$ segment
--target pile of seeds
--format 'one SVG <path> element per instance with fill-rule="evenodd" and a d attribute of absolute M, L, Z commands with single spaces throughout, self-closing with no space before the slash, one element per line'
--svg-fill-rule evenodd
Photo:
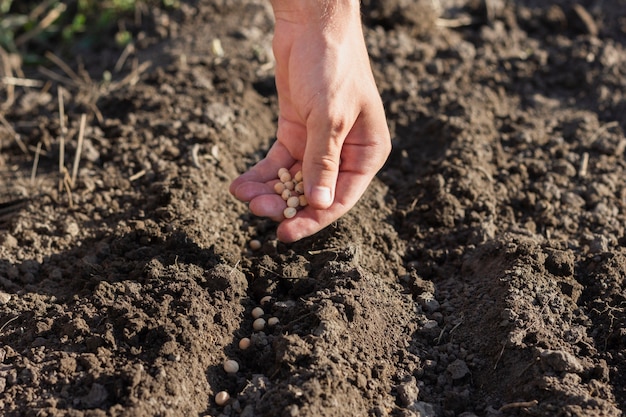
<path fill-rule="evenodd" d="M 304 194 L 304 185 L 302 181 L 302 172 L 298 171 L 293 177 L 287 168 L 280 168 L 278 171 L 279 182 L 276 183 L 274 187 L 275 192 L 281 196 L 287 205 L 283 212 L 284 218 L 291 218 L 296 215 L 298 208 L 305 207 L 308 203 Z"/>

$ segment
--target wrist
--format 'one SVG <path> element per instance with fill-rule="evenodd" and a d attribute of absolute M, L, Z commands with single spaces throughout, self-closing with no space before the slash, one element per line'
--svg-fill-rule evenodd
<path fill-rule="evenodd" d="M 322 27 L 334 27 L 356 20 L 360 22 L 360 0 L 271 0 L 271 4 L 273 9 L 276 20 L 283 20 L 293 24 L 310 25 L 318 25 Z"/>

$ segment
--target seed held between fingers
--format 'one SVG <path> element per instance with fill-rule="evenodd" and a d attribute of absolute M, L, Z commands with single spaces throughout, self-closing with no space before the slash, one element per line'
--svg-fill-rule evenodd
<path fill-rule="evenodd" d="M 296 208 L 297 207 L 300 205 L 300 200 L 298 196 L 292 196 L 287 199 L 287 206 L 290 207 Z"/>
<path fill-rule="evenodd" d="M 284 217 L 288 219 L 295 217 L 295 216 L 297 213 L 297 209 L 294 207 L 287 207 L 283 212 Z"/>

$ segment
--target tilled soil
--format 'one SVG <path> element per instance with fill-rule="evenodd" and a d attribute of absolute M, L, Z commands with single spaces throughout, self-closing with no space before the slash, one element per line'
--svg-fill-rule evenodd
<path fill-rule="evenodd" d="M 352 212 L 313 237 L 288 245 L 276 241 L 273 222 L 254 217 L 226 192 L 230 181 L 264 155 L 275 135 L 276 104 L 271 49 L 272 17 L 266 0 L 202 0 L 185 3 L 171 15 L 154 10 L 136 50 L 114 71 L 117 56 L 108 51 L 83 55 L 75 77 L 57 68 L 54 80 L 39 73 L 26 76 L 51 83 L 39 87 L 1 86 L 5 124 L 0 125 L 0 410 L 4 416 L 492 416 L 621 416 L 626 408 L 626 237 L 626 162 L 626 3 L 622 0 L 598 1 L 363 1 L 363 15 L 373 66 L 388 114 L 394 149 L 388 163 Z M 279 323 L 254 332 L 251 310 L 259 306 Z M 87 115 L 80 161 L 72 182 L 82 113 Z M 221 366 L 227 357 L 240 363 L 237 374 L 227 374 Z M 222 390 L 231 394 L 226 406 L 218 406 L 213 397 Z M 62 94 L 67 133 L 60 124 L 58 93 Z M 62 137 L 67 175 L 58 174 Z M 252 347 L 241 351 L 238 340 L 249 336 Z M 38 144 L 42 144 L 34 179 L 31 174 Z M 113 72 L 113 82 L 100 82 L 104 69 Z M 249 249 L 251 239 L 262 241 L 261 250 Z"/>

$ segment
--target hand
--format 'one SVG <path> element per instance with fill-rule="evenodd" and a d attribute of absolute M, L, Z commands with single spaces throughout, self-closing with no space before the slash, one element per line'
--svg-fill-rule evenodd
<path fill-rule="evenodd" d="M 303 0 L 273 1 L 276 20 L 273 48 L 276 61 L 275 72 L 279 106 L 277 138 L 266 157 L 232 183 L 229 191 L 237 198 L 248 203 L 252 213 L 281 222 L 277 231 L 278 240 L 292 242 L 317 232 L 342 216 L 355 205 L 386 160 L 391 150 L 390 137 L 381 100 L 372 74 L 361 26 L 358 2 L 334 2 L 330 0 Z M 293 218 L 285 219 L 282 214 L 286 204 L 273 190 L 280 167 L 286 167 L 293 173 L 302 168 L 305 193 L 309 204 Z M 322 9 L 313 6 L 321 3 L 325 5 Z M 343 3 L 329 8 L 329 3 Z"/>

